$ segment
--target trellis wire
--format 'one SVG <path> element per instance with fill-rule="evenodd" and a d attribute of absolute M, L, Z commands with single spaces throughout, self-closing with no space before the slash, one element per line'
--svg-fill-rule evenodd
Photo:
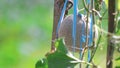
<path fill-rule="evenodd" d="M 92 13 L 90 13 L 90 23 L 89 21 L 90 25 L 89 35 L 88 48 L 88 62 L 90 62 L 91 56 L 91 51 L 89 47 L 90 47 L 93 41 L 93 28 L 92 30 L 93 24 L 93 20 L 92 16 L 93 18 Z M 89 0 L 87 0 L 88 5 L 90 5 L 90 9 L 92 9 L 91 1 Z M 89 66 L 86 67 L 89 68 Z M 88 19 L 89 19 L 89 18 L 88 17 Z"/>
<path fill-rule="evenodd" d="M 73 45 L 71 46 L 76 47 L 76 29 L 77 17 L 76 17 L 78 13 L 77 14 L 77 10 L 78 0 L 74 0 L 73 3 L 74 3 L 73 6 L 73 20 L 72 33 Z M 75 48 L 73 48 L 73 55 L 75 51 Z"/>
<path fill-rule="evenodd" d="M 60 19 L 59 19 L 57 28 L 56 33 L 57 39 L 58 37 L 58 31 L 63 20 L 65 12 L 67 5 L 68 0 L 65 0 L 65 1 L 61 14 Z"/>
<path fill-rule="evenodd" d="M 82 43 L 85 42 L 85 38 L 86 38 L 84 34 L 85 30 L 85 24 L 83 20 L 82 29 L 82 35 L 80 39 L 80 58 L 82 61 L 82 54 L 83 48 L 82 47 Z M 82 15 L 81 16 L 82 18 Z"/>
<path fill-rule="evenodd" d="M 72 26 L 72 39 L 73 39 L 73 45 L 72 46 L 73 46 L 73 55 L 75 53 L 75 48 L 74 47 L 76 47 L 76 23 L 77 23 L 77 15 L 78 15 L 78 11 L 77 8 L 78 8 L 78 0 L 75 0 L 73 1 L 74 4 L 73 4 L 73 9 L 74 11 L 73 11 L 73 26 Z M 61 15 L 58 23 L 58 26 L 57 26 L 56 35 L 58 37 L 58 30 L 59 30 L 61 23 L 63 21 L 64 15 L 65 14 L 66 6 L 67 6 L 67 2 L 68 2 L 68 0 L 65 0 L 65 2 L 62 10 Z M 90 46 L 92 42 L 92 38 L 93 38 L 92 29 L 93 26 L 92 26 L 93 24 L 92 24 L 92 15 L 90 15 L 90 18 L 91 20 L 90 20 L 90 34 L 89 34 L 89 37 L 90 39 L 89 39 L 88 46 Z M 80 40 L 80 50 L 82 50 L 82 43 L 85 42 L 84 40 L 86 37 L 84 36 L 84 31 L 86 30 L 84 29 L 85 28 L 85 24 L 83 23 L 83 26 L 82 26 L 82 36 Z M 89 62 L 91 56 L 90 56 L 90 49 L 88 48 L 88 62 Z M 90 0 L 87 0 L 88 4 L 90 4 Z M 80 53 L 80 56 L 82 56 L 82 53 Z M 82 15 L 80 14 L 82 19 Z M 86 11 L 85 11 L 86 12 Z M 84 22 L 84 21 L 83 21 Z"/>

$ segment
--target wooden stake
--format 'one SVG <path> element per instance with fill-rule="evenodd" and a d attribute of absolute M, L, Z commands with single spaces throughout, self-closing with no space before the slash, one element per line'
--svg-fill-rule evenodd
<path fill-rule="evenodd" d="M 109 0 L 108 3 L 109 3 L 108 6 L 108 32 L 113 33 L 114 33 L 115 27 L 115 23 L 114 18 L 115 20 L 115 15 L 112 13 L 115 13 L 115 0 Z M 112 68 L 113 66 L 113 60 L 112 62 L 113 58 L 114 46 L 112 42 L 111 44 L 111 37 L 112 36 L 108 35 L 108 42 L 107 51 L 107 55 L 106 60 L 107 58 L 106 64 L 106 68 Z"/>
<path fill-rule="evenodd" d="M 51 48 L 51 52 L 54 52 L 55 51 L 55 47 L 54 42 L 57 37 L 56 34 L 57 25 L 61 14 L 62 8 L 64 4 L 64 0 L 54 0 L 54 12 L 53 25 L 53 30 L 52 35 Z"/>

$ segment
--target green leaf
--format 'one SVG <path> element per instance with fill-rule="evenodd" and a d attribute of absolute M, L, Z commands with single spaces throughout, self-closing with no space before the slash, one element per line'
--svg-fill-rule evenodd
<path fill-rule="evenodd" d="M 117 34 L 119 35 L 120 33 L 120 17 L 118 17 L 118 21 L 116 29 L 117 30 L 116 33 Z"/>
<path fill-rule="evenodd" d="M 120 28 L 120 17 L 117 18 L 119 18 L 118 21 L 118 25 L 117 26 L 119 30 Z"/>
<path fill-rule="evenodd" d="M 76 58 L 68 51 L 63 42 L 63 39 L 58 39 L 55 44 L 56 48 L 57 48 L 55 52 L 51 53 L 49 53 L 46 55 L 46 59 L 43 59 L 37 62 L 36 64 L 36 68 L 73 68 L 77 65 L 76 64 L 82 63 L 80 62 L 87 64 L 91 65 L 91 64 L 84 61 L 82 61 Z"/>
<path fill-rule="evenodd" d="M 71 53 L 67 51 L 67 49 L 64 44 L 63 41 L 63 39 L 58 39 L 56 42 L 55 46 L 57 46 L 57 51 L 55 51 L 55 52 L 50 54 L 47 56 L 48 64 L 49 68 L 74 68 L 74 66 L 78 63 L 72 63 L 72 61 L 76 61 L 78 60 L 74 57 L 73 57 Z"/>
<path fill-rule="evenodd" d="M 120 68 L 120 66 L 116 66 L 115 68 Z"/>
<path fill-rule="evenodd" d="M 55 52 L 57 53 L 51 54 L 47 57 L 48 61 L 48 64 L 49 68 L 69 68 L 67 67 L 72 68 L 78 63 L 73 63 L 70 61 L 76 61 L 76 60 L 69 56 L 60 52 Z"/>
<path fill-rule="evenodd" d="M 64 43 L 64 40 L 62 38 L 58 38 L 60 39 L 56 40 L 55 45 L 57 49 L 57 51 L 59 51 L 66 54 L 67 52 L 68 54 L 68 49 L 66 47 Z"/>
<path fill-rule="evenodd" d="M 119 56 L 116 60 L 115 58 L 116 61 L 120 60 L 120 58 Z"/>
<path fill-rule="evenodd" d="M 94 0 L 95 2 L 95 9 L 98 11 L 100 11 L 102 6 L 101 2 L 98 0 Z"/>
<path fill-rule="evenodd" d="M 44 58 L 40 60 L 36 63 L 35 68 L 48 68 L 48 64 L 47 59 Z"/>

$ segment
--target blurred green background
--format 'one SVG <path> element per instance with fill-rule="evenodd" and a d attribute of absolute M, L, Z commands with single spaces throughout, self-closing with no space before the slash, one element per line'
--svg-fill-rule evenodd
<path fill-rule="evenodd" d="M 0 0 L 0 68 L 33 68 L 35 67 L 35 63 L 41 58 L 44 57 L 45 53 L 49 51 L 50 50 L 50 46 L 52 33 L 53 13 L 53 0 Z"/>

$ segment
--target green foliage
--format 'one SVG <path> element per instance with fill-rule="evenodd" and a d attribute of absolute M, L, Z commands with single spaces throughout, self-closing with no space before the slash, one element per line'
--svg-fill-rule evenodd
<path fill-rule="evenodd" d="M 70 52 L 69 53 L 65 46 L 62 39 L 58 39 L 60 40 L 57 40 L 55 45 L 57 49 L 54 53 L 49 53 L 46 58 L 45 60 L 39 61 L 36 63 L 36 68 L 47 68 L 46 66 L 48 65 L 48 68 L 67 68 L 70 67 L 68 68 L 72 68 L 78 63 L 72 63 L 72 61 L 78 61 L 78 59 L 77 59 L 73 56 L 72 55 Z M 45 61 L 46 59 L 48 62 L 47 64 Z"/>
<path fill-rule="evenodd" d="M 58 39 L 57 41 L 56 39 L 55 46 L 57 48 L 56 52 L 58 52 L 66 54 L 68 53 L 68 51 L 65 45 L 63 40 L 62 39 Z"/>
<path fill-rule="evenodd" d="M 118 61 L 116 62 L 120 62 L 120 56 L 114 60 Z M 116 68 L 120 68 L 120 65 L 116 66 L 114 67 Z"/>
<path fill-rule="evenodd" d="M 115 68 L 120 68 L 120 66 L 116 66 Z"/>
<path fill-rule="evenodd" d="M 36 68 L 48 68 L 48 63 L 46 59 L 44 58 L 40 60 L 36 63 Z"/>
<path fill-rule="evenodd" d="M 50 46 L 46 46 L 51 43 L 49 41 L 51 40 L 52 28 L 53 15 L 52 10 L 53 5 L 52 4 L 53 1 L 37 0 L 0 0 L 0 36 L 0 68 L 34 68 L 34 65 L 38 58 L 44 56 L 44 52 L 45 54 L 48 50 L 49 51 Z M 40 51 L 40 56 L 39 54 Z"/>
<path fill-rule="evenodd" d="M 116 30 L 116 33 L 119 34 L 120 34 L 120 19 L 118 19 Z"/>
<path fill-rule="evenodd" d="M 95 9 L 98 11 L 100 11 L 102 7 L 102 2 L 99 1 L 101 0 L 95 0 Z"/>
<path fill-rule="evenodd" d="M 120 60 L 120 58 L 119 56 L 116 60 L 116 61 Z"/>
<path fill-rule="evenodd" d="M 120 18 L 118 21 L 118 26 L 117 24 L 118 31 L 120 28 Z"/>

